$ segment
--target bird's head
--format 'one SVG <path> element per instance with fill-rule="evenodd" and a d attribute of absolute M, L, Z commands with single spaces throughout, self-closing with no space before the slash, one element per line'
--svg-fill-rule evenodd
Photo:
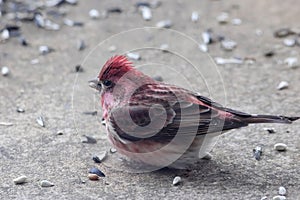
<path fill-rule="evenodd" d="M 125 56 L 121 55 L 117 55 L 112 57 L 104 64 L 104 65 L 99 74 L 95 79 L 89 81 L 89 86 L 95 89 L 96 89 L 102 93 L 113 89 L 117 82 L 127 73 L 131 71 L 135 71 L 132 65 L 132 64 Z"/>

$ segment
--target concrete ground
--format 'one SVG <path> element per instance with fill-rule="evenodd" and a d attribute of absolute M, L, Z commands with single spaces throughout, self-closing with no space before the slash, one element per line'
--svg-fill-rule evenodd
<path fill-rule="evenodd" d="M 278 186 L 284 186 L 287 190 L 287 199 L 300 199 L 300 121 L 290 125 L 256 125 L 233 131 L 221 136 L 212 152 L 212 160 L 202 160 L 191 171 L 164 169 L 147 173 L 130 173 L 130 169 L 119 166 L 117 157 L 110 153 L 106 162 L 95 164 L 91 158 L 110 148 L 104 129 L 101 125 L 101 113 L 96 94 L 86 85 L 88 80 L 96 75 L 105 61 L 112 55 L 139 48 L 142 59 L 138 61 L 133 61 L 135 65 L 154 63 L 165 63 L 159 67 L 141 68 L 152 76 L 161 75 L 165 81 L 177 84 L 210 96 L 229 107 L 252 113 L 275 114 L 300 116 L 300 68 L 292 69 L 282 62 L 288 57 L 296 57 L 300 59 L 300 46 L 288 47 L 284 46 L 282 38 L 275 38 L 272 33 L 279 28 L 299 28 L 299 0 L 237 1 L 233 0 L 175 1 L 163 1 L 159 7 L 152 10 L 153 17 L 151 21 L 144 21 L 134 7 L 135 1 L 108 0 L 102 1 L 90 0 L 80 1 L 76 6 L 63 5 L 59 8 L 67 11 L 67 18 L 84 22 L 84 27 L 71 27 L 63 26 L 61 17 L 55 20 L 62 25 L 60 31 L 49 31 L 38 28 L 31 22 L 20 23 L 22 33 L 31 45 L 22 47 L 14 37 L 0 44 L 0 66 L 8 66 L 11 72 L 9 76 L 0 78 L 0 122 L 11 122 L 12 126 L 0 125 L 0 199 L 206 199 L 260 199 L 265 196 L 269 199 L 278 194 Z M 202 31 L 212 28 L 215 35 L 222 35 L 237 42 L 237 48 L 228 52 L 220 48 L 220 42 L 208 46 L 211 57 L 230 57 L 255 58 L 255 63 L 234 64 L 214 66 L 208 56 L 195 47 L 187 35 L 200 43 Z M 101 11 L 113 7 L 122 7 L 123 13 L 110 13 L 107 18 L 93 20 L 89 18 L 88 11 L 93 8 Z M 146 29 L 124 32 L 136 28 L 155 26 L 157 21 L 168 19 L 174 21 L 171 28 L 181 33 Z M 242 19 L 242 24 L 237 26 L 230 23 L 220 25 L 215 18 L 223 11 L 228 12 L 230 19 L 237 18 Z M 90 181 L 87 177 L 88 168 L 96 166 L 107 175 L 98 181 Z M 151 45 L 158 46 L 164 43 L 169 44 L 170 48 L 180 56 L 144 48 Z M 257 146 L 263 146 L 263 154 L 260 161 L 254 160 L 252 150 Z M 38 49 L 40 45 L 48 45 L 56 50 L 46 55 L 40 55 Z M 28 179 L 27 184 L 15 185 L 12 180 L 21 175 L 26 175 Z M 272 147 L 279 142 L 287 144 L 288 148 L 286 152 L 277 152 Z M 48 188 L 39 187 L 39 183 L 43 178 L 53 182 L 55 186 Z M 82 143 L 84 134 L 98 139 L 96 144 Z M 190 16 L 193 11 L 198 11 L 201 16 L 196 24 L 190 21 Z M 287 89 L 278 91 L 276 88 L 280 81 L 288 81 L 290 85 Z M 182 57 L 188 58 L 198 69 L 204 77 L 200 77 Z M 83 51 L 78 51 L 75 46 L 80 39 L 84 40 L 87 46 Z M 179 174 L 184 181 L 178 186 L 172 186 L 172 179 Z M 39 126 L 36 122 L 37 116 L 44 116 L 45 127 Z M 266 127 L 276 128 L 276 133 L 270 134 L 262 129 Z M 81 63 L 84 71 L 76 74 L 74 67 Z M 271 57 L 264 57 L 265 52 L 273 50 L 276 54 Z M 98 110 L 97 116 L 83 114 L 83 112 Z M 2 28 L 8 21 L 4 15 L 0 20 Z M 16 112 L 17 107 L 25 108 L 24 114 Z M 116 46 L 116 52 L 111 52 L 107 49 L 112 45 Z M 39 64 L 31 64 L 31 59 L 39 59 Z M 57 135 L 58 130 L 62 130 L 63 135 Z"/>

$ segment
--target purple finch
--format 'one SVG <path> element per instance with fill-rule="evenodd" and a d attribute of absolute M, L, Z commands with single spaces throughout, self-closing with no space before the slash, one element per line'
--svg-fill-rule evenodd
<path fill-rule="evenodd" d="M 133 160 L 152 166 L 164 167 L 168 166 L 176 168 L 184 168 L 194 163 L 200 158 L 205 156 L 211 149 L 215 138 L 226 131 L 246 126 L 253 123 L 282 123 L 289 124 L 300 118 L 298 117 L 293 117 L 266 115 L 257 115 L 249 114 L 227 108 L 209 99 L 194 92 L 172 85 L 156 81 L 150 77 L 135 69 L 125 56 L 114 56 L 105 63 L 97 78 L 89 82 L 90 86 L 96 89 L 100 92 L 103 114 L 109 139 L 113 146 L 122 154 Z"/>

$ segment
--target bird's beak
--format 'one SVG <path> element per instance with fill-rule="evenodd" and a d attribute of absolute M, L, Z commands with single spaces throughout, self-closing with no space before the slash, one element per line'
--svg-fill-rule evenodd
<path fill-rule="evenodd" d="M 99 80 L 97 77 L 93 79 L 88 81 L 89 85 L 91 88 L 99 90 L 99 86 L 98 85 Z"/>

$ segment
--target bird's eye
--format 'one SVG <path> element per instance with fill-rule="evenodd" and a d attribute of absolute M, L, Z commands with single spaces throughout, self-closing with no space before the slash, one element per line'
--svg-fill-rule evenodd
<path fill-rule="evenodd" d="M 108 80 L 104 80 L 103 83 L 104 86 L 109 87 L 112 85 L 112 81 Z"/>

